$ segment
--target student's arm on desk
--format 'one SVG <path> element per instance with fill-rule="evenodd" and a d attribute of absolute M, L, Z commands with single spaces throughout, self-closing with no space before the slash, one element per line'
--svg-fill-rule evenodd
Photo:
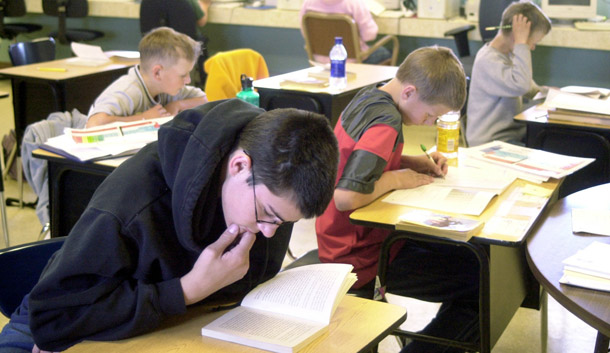
<path fill-rule="evenodd" d="M 387 171 L 383 173 L 379 179 L 375 182 L 375 186 L 373 192 L 369 194 L 357 192 L 342 188 L 336 188 L 334 192 L 334 200 L 336 208 L 340 211 L 349 211 L 367 205 L 382 195 L 392 190 L 399 189 L 407 189 L 431 183 L 435 180 L 430 176 L 426 174 L 422 174 L 410 169 L 398 169 L 400 170 Z"/>
<path fill-rule="evenodd" d="M 208 102 L 206 95 L 202 97 L 197 97 L 171 102 L 163 107 L 172 115 L 176 115 L 180 112 L 184 110 L 193 108 L 199 106 Z"/>
<path fill-rule="evenodd" d="M 130 116 L 115 116 L 104 113 L 97 113 L 91 116 L 87 121 L 86 128 L 94 127 L 96 126 L 103 125 L 118 121 L 123 122 L 127 122 L 152 119 L 162 117 L 171 116 L 171 114 L 162 106 L 159 104 L 142 113 Z"/>

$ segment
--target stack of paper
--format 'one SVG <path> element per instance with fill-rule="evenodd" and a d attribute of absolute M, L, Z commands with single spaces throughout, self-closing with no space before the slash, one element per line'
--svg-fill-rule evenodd
<path fill-rule="evenodd" d="M 554 120 L 568 121 L 585 123 L 603 125 L 610 125 L 610 90 L 606 89 L 571 86 L 561 90 L 550 89 L 544 104 L 548 108 L 549 119 Z"/>
<path fill-rule="evenodd" d="M 426 234 L 459 239 L 467 242 L 471 236 L 481 230 L 484 224 L 483 222 L 472 219 L 465 218 L 442 214 L 424 210 L 413 210 L 400 216 L 400 221 L 396 226 L 396 230 L 406 230 Z"/>
<path fill-rule="evenodd" d="M 578 251 L 575 255 L 571 256 L 563 261 L 564 267 L 564 273 L 559 282 L 565 284 L 581 287 L 605 291 L 610 291 L 610 255 L 610 244 L 598 242 L 593 242 L 584 249 Z"/>
<path fill-rule="evenodd" d="M 571 174 L 579 170 L 594 161 L 594 158 L 584 158 L 568 156 L 529 148 L 515 145 L 499 141 L 495 141 L 475 147 L 469 148 L 464 151 L 469 157 L 478 160 L 516 170 L 521 173 L 518 177 L 535 182 L 542 182 L 546 181 L 550 178 L 561 178 Z"/>

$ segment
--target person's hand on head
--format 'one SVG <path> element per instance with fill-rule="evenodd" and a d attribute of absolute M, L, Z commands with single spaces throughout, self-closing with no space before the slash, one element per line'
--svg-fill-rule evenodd
<path fill-rule="evenodd" d="M 143 120 L 153 119 L 156 118 L 169 116 L 171 115 L 162 105 L 158 104 L 153 107 L 147 110 L 141 114 Z"/>
<path fill-rule="evenodd" d="M 531 22 L 522 14 L 518 14 L 513 16 L 512 23 L 512 31 L 514 40 L 514 44 L 526 44 L 528 40 L 530 34 Z"/>
<path fill-rule="evenodd" d="M 185 299 L 187 305 L 195 303 L 201 300 L 222 288 L 242 278 L 246 274 L 249 267 L 249 252 L 255 241 L 255 234 L 246 230 L 240 229 L 237 225 L 233 224 L 220 236 L 218 240 L 205 248 L 202 252 L 191 270 L 181 278 L 181 282 Z"/>

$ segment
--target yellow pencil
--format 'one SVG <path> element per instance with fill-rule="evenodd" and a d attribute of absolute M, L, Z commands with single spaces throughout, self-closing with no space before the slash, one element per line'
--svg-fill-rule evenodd
<path fill-rule="evenodd" d="M 37 70 L 41 71 L 56 72 L 66 72 L 67 70 L 66 68 L 62 68 L 44 67 L 37 67 Z"/>

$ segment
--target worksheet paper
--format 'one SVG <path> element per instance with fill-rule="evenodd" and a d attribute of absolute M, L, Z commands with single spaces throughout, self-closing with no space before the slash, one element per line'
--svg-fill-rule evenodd
<path fill-rule="evenodd" d="M 492 199 L 496 194 L 493 192 L 445 187 L 430 185 L 425 185 L 412 189 L 406 189 L 396 190 L 383 199 L 384 202 L 419 208 L 431 209 L 446 212 L 478 216 L 482 213 Z"/>
<path fill-rule="evenodd" d="M 596 209 L 590 209 L 572 208 L 572 231 L 576 233 L 583 232 L 600 235 L 610 236 L 610 210 Z"/>

